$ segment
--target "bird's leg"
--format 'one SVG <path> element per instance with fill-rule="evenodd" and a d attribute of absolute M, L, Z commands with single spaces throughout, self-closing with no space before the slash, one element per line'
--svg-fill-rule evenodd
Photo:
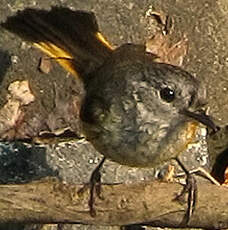
<path fill-rule="evenodd" d="M 190 220 L 191 217 L 195 209 L 196 204 L 197 200 L 197 185 L 196 180 L 192 174 L 188 171 L 181 161 L 177 158 L 175 159 L 179 165 L 185 173 L 187 177 L 186 180 L 186 184 L 181 192 L 175 199 L 176 200 L 182 200 L 184 195 L 187 193 L 188 193 L 188 198 L 187 203 L 188 201 L 188 207 L 184 217 L 181 223 L 181 226 L 186 226 Z"/>
<path fill-rule="evenodd" d="M 89 205 L 90 213 L 91 216 L 95 216 L 96 214 L 96 212 L 94 208 L 95 195 L 96 195 L 101 199 L 102 199 L 101 194 L 101 177 L 100 170 L 102 167 L 105 161 L 105 157 L 103 157 L 103 159 L 101 161 L 93 171 L 90 178 L 89 183 L 83 186 L 78 192 L 78 194 L 82 194 L 85 190 L 89 188 L 90 190 L 88 205 Z"/>

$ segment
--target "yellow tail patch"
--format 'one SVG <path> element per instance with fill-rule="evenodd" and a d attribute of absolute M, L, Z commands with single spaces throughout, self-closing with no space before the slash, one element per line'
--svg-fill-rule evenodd
<path fill-rule="evenodd" d="M 73 62 L 74 58 L 72 55 L 61 48 L 50 42 L 39 42 L 37 43 L 33 43 L 33 45 L 39 49 L 52 58 L 54 58 L 64 69 L 72 74 L 77 77 L 79 77 L 77 72 L 74 67 Z"/>
<path fill-rule="evenodd" d="M 103 36 L 100 32 L 97 32 L 95 35 L 95 37 L 103 43 L 103 45 L 104 45 L 111 50 L 115 50 L 114 49 L 109 43 Z"/>

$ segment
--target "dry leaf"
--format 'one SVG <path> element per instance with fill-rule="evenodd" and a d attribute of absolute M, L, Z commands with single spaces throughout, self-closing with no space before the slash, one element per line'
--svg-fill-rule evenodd
<path fill-rule="evenodd" d="M 154 54 L 159 57 L 155 61 L 170 64 L 178 66 L 182 66 L 185 55 L 186 56 L 188 48 L 188 40 L 186 36 L 182 37 L 184 38 L 178 42 L 174 44 L 170 44 L 170 36 L 168 35 L 164 35 L 160 33 L 158 33 L 151 39 L 147 41 L 146 46 L 146 51 Z"/>
<path fill-rule="evenodd" d="M 15 129 L 16 125 L 21 121 L 24 115 L 24 111 L 23 113 L 22 108 L 24 105 L 27 105 L 35 100 L 35 99 L 34 95 L 30 92 L 28 81 L 16 81 L 12 83 L 11 83 L 8 88 L 9 94 L 7 95 L 8 101 L 3 107 L 0 111 L 0 137 L 3 138 L 3 139 L 13 135 L 14 137 Z"/>
<path fill-rule="evenodd" d="M 47 74 L 51 71 L 52 66 L 51 61 L 49 57 L 44 56 L 40 58 L 39 64 L 38 68 L 40 72 Z"/>

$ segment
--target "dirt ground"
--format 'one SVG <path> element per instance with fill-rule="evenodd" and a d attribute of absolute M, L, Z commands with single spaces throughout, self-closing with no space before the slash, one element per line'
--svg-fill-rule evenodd
<path fill-rule="evenodd" d="M 131 0 L 127 1 L 117 0 L 87 0 L 83 1 L 75 0 L 55 0 L 51 1 L 41 0 L 2 0 L 0 6 L 0 22 L 4 21 L 8 16 L 27 7 L 43 8 L 49 9 L 51 5 L 60 5 L 82 10 L 93 11 L 97 18 L 98 23 L 102 32 L 112 45 L 116 47 L 124 43 L 135 43 L 144 44 L 154 35 L 158 28 L 150 12 L 161 12 L 172 17 L 174 26 L 171 38 L 173 42 L 177 42 L 185 36 L 188 40 L 188 52 L 183 63 L 183 68 L 188 71 L 201 81 L 206 86 L 208 103 L 206 107 L 208 112 L 217 122 L 221 126 L 225 128 L 228 124 L 228 51 L 227 47 L 228 35 L 228 1 L 224 0 L 213 1 L 209 0 L 198 1 L 194 0 Z M 3 166 L 0 170 L 0 179 L 1 183 L 23 182 L 47 176 L 57 176 L 66 181 L 77 183 L 87 182 L 91 171 L 102 157 L 88 142 L 80 141 L 46 146 L 29 146 L 19 143 L 6 143 L 0 142 L 0 160 Z M 54 63 L 51 72 L 47 75 L 40 73 L 37 69 L 41 53 L 15 36 L 0 29 L 0 109 L 7 101 L 8 86 L 16 80 L 29 80 L 30 86 L 33 93 L 41 98 L 41 107 L 34 105 L 33 112 L 45 107 L 45 113 L 50 113 L 54 107 L 53 90 L 53 81 L 58 86 L 58 90 L 62 91 L 65 85 L 71 87 L 72 81 L 65 71 Z M 102 179 L 107 182 L 128 182 L 151 179 L 157 173 L 156 169 L 139 169 L 124 167 L 112 162 L 106 162 Z M 191 166 L 199 165 L 208 166 L 208 147 L 203 136 L 199 148 L 202 153 L 195 151 L 186 153 L 185 160 Z M 42 229 L 55 230 L 60 229 L 64 230 L 83 229 L 119 229 L 119 227 L 98 227 L 78 225 L 52 225 Z M 225 131 L 223 139 L 217 138 L 212 147 L 209 146 L 210 154 L 216 153 L 227 148 L 227 135 Z M 37 229 L 33 226 L 3 225 L 0 229 L 9 229 L 13 230 L 26 229 Z M 206 153 L 206 163 L 197 159 L 205 157 Z"/>

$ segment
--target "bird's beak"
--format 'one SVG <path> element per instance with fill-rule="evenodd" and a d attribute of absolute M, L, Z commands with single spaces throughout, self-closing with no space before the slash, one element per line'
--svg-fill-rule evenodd
<path fill-rule="evenodd" d="M 219 129 L 218 125 L 217 127 L 216 125 L 213 120 L 212 120 L 210 116 L 206 115 L 205 112 L 201 112 L 197 113 L 186 110 L 182 110 L 180 113 L 192 118 L 210 128 L 211 128 L 214 133 L 218 131 Z"/>

